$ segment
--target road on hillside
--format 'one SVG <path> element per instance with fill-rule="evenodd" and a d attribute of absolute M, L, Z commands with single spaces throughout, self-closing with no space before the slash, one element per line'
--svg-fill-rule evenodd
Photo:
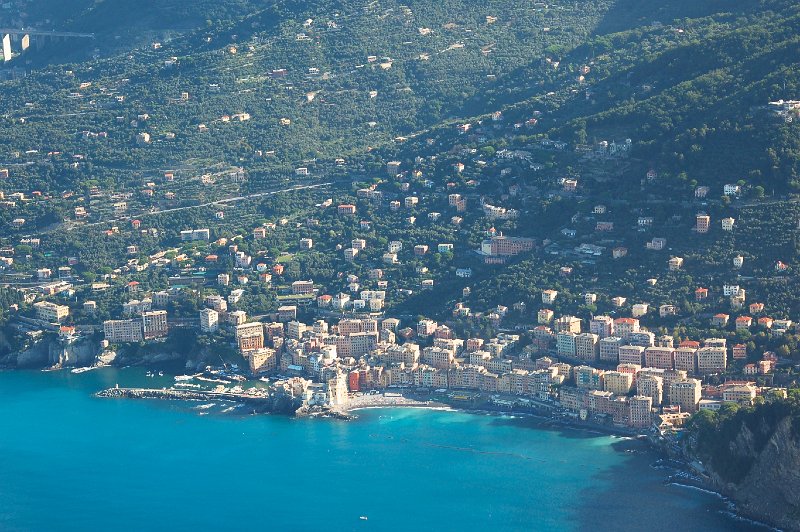
<path fill-rule="evenodd" d="M 307 185 L 302 185 L 274 190 L 255 193 L 216 200 L 200 204 L 166 209 L 160 210 L 148 211 L 136 214 L 129 214 L 123 217 L 115 218 L 93 222 L 78 224 L 57 224 L 46 229 L 33 234 L 26 235 L 22 238 L 33 237 L 57 231 L 70 231 L 76 229 L 81 229 L 94 226 L 110 224 L 144 217 L 164 214 L 193 209 L 238 202 L 240 201 L 283 193 L 324 187 L 335 184 L 334 180 L 329 182 Z"/>

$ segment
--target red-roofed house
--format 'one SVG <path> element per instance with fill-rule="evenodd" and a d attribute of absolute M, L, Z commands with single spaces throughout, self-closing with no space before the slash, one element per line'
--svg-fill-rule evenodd
<path fill-rule="evenodd" d="M 711 321 L 711 325 L 723 327 L 727 326 L 729 319 L 729 314 L 720 313 L 713 316 Z"/>
<path fill-rule="evenodd" d="M 701 301 L 707 298 L 708 296 L 708 290 L 709 289 L 700 287 L 695 290 L 695 297 L 696 301 Z"/>

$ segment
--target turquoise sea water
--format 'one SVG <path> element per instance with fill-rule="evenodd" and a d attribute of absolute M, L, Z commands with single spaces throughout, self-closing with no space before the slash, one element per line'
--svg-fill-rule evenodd
<path fill-rule="evenodd" d="M 200 409 L 198 403 L 94 398 L 92 392 L 112 385 L 168 385 L 172 378 L 147 379 L 139 369 L 117 370 L 108 368 L 75 375 L 68 372 L 0 372 L 0 531 L 184 530 L 658 530 L 754 530 L 755 526 L 731 518 L 720 498 L 691 489 L 664 484 L 667 473 L 651 466 L 657 459 L 638 443 L 579 431 L 542 430 L 529 419 L 414 409 L 363 410 L 356 421 L 314 420 L 220 412 L 228 403 Z"/>

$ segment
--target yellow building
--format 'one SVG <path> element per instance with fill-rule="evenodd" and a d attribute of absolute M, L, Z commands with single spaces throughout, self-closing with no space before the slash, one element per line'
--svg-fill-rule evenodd
<path fill-rule="evenodd" d="M 647 396 L 637 395 L 629 399 L 629 423 L 632 427 L 641 428 L 646 428 L 652 423 L 652 398 Z"/>
<path fill-rule="evenodd" d="M 686 380 L 674 382 L 670 385 L 670 403 L 680 407 L 681 412 L 687 412 L 692 413 L 697 411 L 701 396 L 701 381 L 694 379 L 686 379 Z"/>
<path fill-rule="evenodd" d="M 277 370 L 277 355 L 275 349 L 264 348 L 260 348 L 247 353 L 247 357 L 251 373 L 255 375 L 272 371 Z"/>
<path fill-rule="evenodd" d="M 663 395 L 663 379 L 659 376 L 643 374 L 640 373 L 636 379 L 636 385 L 637 395 L 651 397 L 653 406 L 661 406 Z"/>
<path fill-rule="evenodd" d="M 727 349 L 724 347 L 716 347 L 707 345 L 697 350 L 697 372 L 700 374 L 707 374 L 725 372 L 727 364 Z"/>
<path fill-rule="evenodd" d="M 69 315 L 69 307 L 52 303 L 47 301 L 41 301 L 34 304 L 37 318 L 44 321 L 59 323 Z"/>
<path fill-rule="evenodd" d="M 634 377 L 631 373 L 625 373 L 617 371 L 608 371 L 603 374 L 604 380 L 604 390 L 609 391 L 617 395 L 627 395 L 633 387 Z"/>
<path fill-rule="evenodd" d="M 732 384 L 728 384 L 723 387 L 723 401 L 728 402 L 734 402 L 746 406 L 751 405 L 756 396 L 757 390 L 755 386 L 751 383 L 736 383 Z"/>

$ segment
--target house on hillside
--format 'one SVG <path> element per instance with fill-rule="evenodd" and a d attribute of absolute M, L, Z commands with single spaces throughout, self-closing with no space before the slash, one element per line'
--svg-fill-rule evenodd
<path fill-rule="evenodd" d="M 729 314 L 719 313 L 712 317 L 711 322 L 712 326 L 719 327 L 726 327 L 729 321 Z"/>
<path fill-rule="evenodd" d="M 695 290 L 695 299 L 698 303 L 699 302 L 706 299 L 708 296 L 708 289 L 706 288 L 700 287 Z"/>

